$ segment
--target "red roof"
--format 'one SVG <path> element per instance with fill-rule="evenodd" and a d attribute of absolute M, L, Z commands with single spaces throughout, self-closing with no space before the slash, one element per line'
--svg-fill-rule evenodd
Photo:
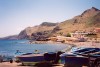
<path fill-rule="evenodd" d="M 96 28 L 95 31 L 98 33 L 100 33 L 100 28 Z"/>

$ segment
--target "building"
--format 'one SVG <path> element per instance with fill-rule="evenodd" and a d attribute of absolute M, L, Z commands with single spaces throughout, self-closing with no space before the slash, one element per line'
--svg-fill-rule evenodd
<path fill-rule="evenodd" d="M 97 33 L 97 38 L 99 38 L 100 40 L 100 28 L 95 28 L 95 32 Z"/>
<path fill-rule="evenodd" d="M 98 33 L 100 33 L 100 28 L 95 28 L 95 32 Z"/>
<path fill-rule="evenodd" d="M 71 37 L 78 38 L 82 38 L 86 37 L 86 36 L 88 33 L 80 31 L 76 31 L 75 33 L 70 33 L 71 35 Z"/>

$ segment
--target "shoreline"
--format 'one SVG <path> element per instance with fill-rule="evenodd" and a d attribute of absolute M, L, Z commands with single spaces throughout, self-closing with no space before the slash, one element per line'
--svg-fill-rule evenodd
<path fill-rule="evenodd" d="M 33 42 L 29 42 L 29 44 L 64 44 L 77 47 L 85 47 L 96 48 L 100 48 L 100 42 L 93 42 L 89 41 L 83 42 L 74 42 L 68 41 L 64 43 L 51 41 L 31 41 Z"/>
<path fill-rule="evenodd" d="M 80 48 L 100 48 L 100 42 L 89 41 L 83 42 L 79 42 L 67 41 L 64 43 L 51 41 L 34 41 L 30 44 L 63 44 L 68 45 L 68 48 L 63 49 L 60 51 L 63 51 L 70 52 L 70 51 L 73 47 Z"/>

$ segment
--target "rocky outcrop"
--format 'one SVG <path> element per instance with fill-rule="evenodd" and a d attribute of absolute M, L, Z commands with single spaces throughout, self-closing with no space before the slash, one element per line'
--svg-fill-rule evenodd
<path fill-rule="evenodd" d="M 28 27 L 21 31 L 18 36 L 18 39 L 30 39 L 33 32 L 37 32 L 38 28 L 38 26 L 33 26 L 35 27 Z"/>
<path fill-rule="evenodd" d="M 43 22 L 43 23 L 37 26 L 32 27 L 28 27 L 19 33 L 18 38 L 21 39 L 31 39 L 38 40 L 42 40 L 48 37 L 49 37 L 49 36 L 51 32 L 55 27 L 58 23 L 53 23 L 47 22 Z"/>

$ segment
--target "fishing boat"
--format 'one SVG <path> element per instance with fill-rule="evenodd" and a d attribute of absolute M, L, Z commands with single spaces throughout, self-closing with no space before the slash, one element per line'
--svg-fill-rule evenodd
<path fill-rule="evenodd" d="M 44 61 L 44 55 L 42 54 L 27 54 L 29 55 L 24 55 L 16 56 L 16 58 L 17 58 L 22 62 L 37 62 Z"/>
<path fill-rule="evenodd" d="M 75 51 L 74 51 L 71 53 L 70 54 L 66 53 L 60 55 L 61 60 L 63 64 L 76 65 L 80 67 L 83 66 L 92 66 L 90 67 L 94 66 L 95 67 L 96 64 L 97 66 L 100 65 L 100 48 L 82 48 L 84 49 L 79 49 Z"/>

